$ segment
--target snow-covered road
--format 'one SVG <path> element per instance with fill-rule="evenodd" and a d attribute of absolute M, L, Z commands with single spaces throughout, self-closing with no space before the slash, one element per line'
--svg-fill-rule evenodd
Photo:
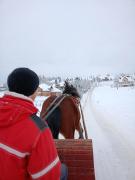
<path fill-rule="evenodd" d="M 107 87 L 100 87 L 93 90 L 92 93 L 90 90 L 84 97 L 82 103 L 89 138 L 93 138 L 94 160 L 95 166 L 96 180 L 135 180 L 135 153 L 134 155 L 135 149 L 135 113 L 132 108 L 135 107 L 135 89 L 121 89 L 117 90 L 113 88 Z"/>

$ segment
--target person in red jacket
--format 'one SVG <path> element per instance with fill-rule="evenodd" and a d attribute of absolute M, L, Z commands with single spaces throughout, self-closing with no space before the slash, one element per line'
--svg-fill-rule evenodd
<path fill-rule="evenodd" d="M 39 83 L 39 78 L 35 72 L 27 68 L 17 68 L 9 74 L 7 81 L 9 92 L 6 92 L 2 98 L 0 98 L 0 180 L 28 180 L 32 179 L 49 180 L 54 180 L 67 179 L 67 171 L 66 166 L 62 165 L 62 167 L 59 159 L 55 145 L 53 140 L 52 135 L 46 123 L 41 120 L 36 114 L 38 110 L 34 105 L 33 101 L 36 96 Z"/>

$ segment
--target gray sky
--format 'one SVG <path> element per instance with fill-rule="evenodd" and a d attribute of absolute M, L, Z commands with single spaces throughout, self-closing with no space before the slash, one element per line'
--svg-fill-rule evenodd
<path fill-rule="evenodd" d="M 102 73 L 135 72 L 135 0 L 18 0 L 0 0 L 0 82 L 6 79 L 7 74 L 16 67 L 23 66 L 28 67 L 36 71 L 38 74 L 70 76 L 83 75 L 88 76 L 93 73 L 98 74 Z"/>

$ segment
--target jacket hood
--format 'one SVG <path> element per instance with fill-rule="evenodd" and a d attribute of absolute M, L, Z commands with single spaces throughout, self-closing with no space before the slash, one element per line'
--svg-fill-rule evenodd
<path fill-rule="evenodd" d="M 26 117 L 27 115 L 27 117 L 35 113 L 37 113 L 38 110 L 37 109 L 34 105 L 32 99 L 29 98 L 23 95 L 17 93 L 7 92 L 9 93 L 5 93 L 5 95 L 1 98 L 0 99 L 0 127 L 9 126 L 10 126 L 22 120 L 22 116 Z M 21 115 L 21 118 L 18 117 L 20 117 Z"/>

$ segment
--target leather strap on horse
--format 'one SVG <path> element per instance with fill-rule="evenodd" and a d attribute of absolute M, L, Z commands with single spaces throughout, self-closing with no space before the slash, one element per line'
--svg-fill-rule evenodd
<path fill-rule="evenodd" d="M 45 112 L 43 113 L 42 118 L 44 118 L 44 117 L 51 108 L 55 103 L 61 96 L 57 96 L 51 103 L 47 108 Z"/>
<path fill-rule="evenodd" d="M 51 104 L 51 107 L 49 106 L 48 111 L 45 112 L 48 112 L 47 115 L 45 117 L 43 117 L 43 120 L 46 120 L 51 114 L 57 108 L 64 99 L 64 98 L 70 95 L 64 94 L 64 95 L 58 97 L 61 99 L 55 104 L 56 101 L 56 99 L 58 100 L 58 98 L 55 99 Z M 54 107 L 49 111 L 49 109 L 54 105 Z M 55 104 L 55 105 L 54 104 Z"/>
<path fill-rule="evenodd" d="M 83 123 L 85 134 L 85 138 L 88 139 L 88 135 L 85 122 L 84 117 L 84 115 L 82 109 L 81 102 L 80 104 L 80 109 L 82 117 L 82 121 Z"/>

